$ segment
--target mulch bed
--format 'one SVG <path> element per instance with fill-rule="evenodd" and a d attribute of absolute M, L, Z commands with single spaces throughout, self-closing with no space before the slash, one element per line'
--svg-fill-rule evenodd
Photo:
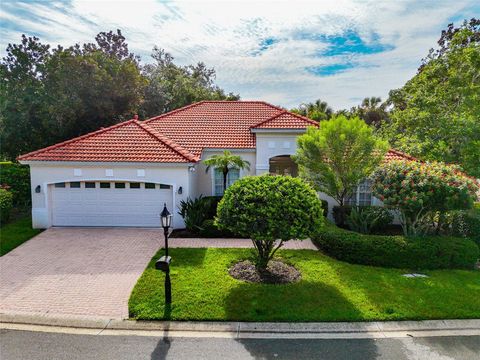
<path fill-rule="evenodd" d="M 235 264 L 229 269 L 229 273 L 233 278 L 250 282 L 257 283 L 284 284 L 298 282 L 301 278 L 301 273 L 294 267 L 277 260 L 272 260 L 270 261 L 266 271 L 259 271 L 252 262 L 248 260 L 244 260 Z"/>

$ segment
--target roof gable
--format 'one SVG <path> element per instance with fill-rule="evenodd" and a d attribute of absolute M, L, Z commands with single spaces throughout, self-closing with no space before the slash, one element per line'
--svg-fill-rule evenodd
<path fill-rule="evenodd" d="M 318 127 L 318 124 L 319 123 L 307 118 L 287 111 L 283 111 L 251 127 L 253 129 L 304 129 L 309 126 L 314 126 Z"/>
<path fill-rule="evenodd" d="M 17 160 L 52 161 L 109 162 L 165 162 L 170 163 L 198 161 L 198 158 L 176 143 L 136 120 L 136 118 L 58 144 L 20 156 Z"/>

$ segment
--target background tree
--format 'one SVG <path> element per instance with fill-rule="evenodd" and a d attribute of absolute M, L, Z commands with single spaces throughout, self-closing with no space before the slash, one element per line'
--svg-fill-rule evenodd
<path fill-rule="evenodd" d="M 250 163 L 237 155 L 233 155 L 229 150 L 225 150 L 222 155 L 214 155 L 207 159 L 203 161 L 206 166 L 206 173 L 212 167 L 221 171 L 223 175 L 223 187 L 224 193 L 227 188 L 227 177 L 229 172 L 232 168 L 241 170 L 244 169 L 250 170 Z"/>
<path fill-rule="evenodd" d="M 289 176 L 280 176 L 264 175 L 262 176 L 249 176 L 240 179 L 227 189 L 217 208 L 217 225 L 220 229 L 227 230 L 244 237 L 252 239 L 256 252 L 256 266 L 261 270 L 265 270 L 278 249 L 287 241 L 293 239 L 301 240 L 309 237 L 322 226 L 323 220 L 321 204 L 314 189 L 299 178 L 293 178 Z"/>
<path fill-rule="evenodd" d="M 364 120 L 366 124 L 374 126 L 375 128 L 379 128 L 384 122 L 388 120 L 388 113 L 386 110 L 386 103 L 382 103 L 381 97 L 368 97 L 363 100 L 361 105 L 353 109 L 352 108 L 352 112 L 363 120 Z"/>
<path fill-rule="evenodd" d="M 299 165 L 300 175 L 310 181 L 318 190 L 327 194 L 334 198 L 340 206 L 344 206 L 344 201 L 352 195 L 360 182 L 370 176 L 382 160 L 388 147 L 386 142 L 377 138 L 370 127 L 357 117 L 348 119 L 343 116 L 339 116 L 330 120 L 321 122 L 319 128 L 312 127 L 308 128 L 306 133 L 298 138 L 298 145 L 297 152 L 294 158 Z"/>
<path fill-rule="evenodd" d="M 393 107 L 390 117 L 390 122 L 380 129 L 380 133 L 396 148 L 427 160 L 436 160 L 460 164 L 467 173 L 480 178 L 480 20 L 473 19 L 456 29 L 451 25 L 443 32 L 439 42 L 440 47 L 437 51 L 432 50 L 420 67 L 418 73 L 401 88 L 390 92 L 389 101 Z"/>
<path fill-rule="evenodd" d="M 461 173 L 456 166 L 447 166 L 441 163 L 421 163 L 413 161 L 395 161 L 383 165 L 376 170 L 373 177 L 374 181 L 373 190 L 374 195 L 383 201 L 385 205 L 399 211 L 401 224 L 405 235 L 412 236 L 427 234 L 433 225 L 426 220 L 436 211 L 442 215 L 451 210 L 468 209 L 472 207 L 478 188 L 474 181 Z M 442 224 L 438 223 L 434 226 L 440 228 Z"/>
<path fill-rule="evenodd" d="M 203 63 L 199 63 L 195 65 L 183 66 L 179 66 L 173 63 L 174 58 L 162 49 L 155 47 L 152 54 L 155 63 L 144 65 L 142 72 L 148 81 L 144 94 L 144 102 L 141 109 L 141 115 L 145 117 L 149 117 L 161 114 L 192 103 L 203 100 L 237 100 L 241 97 L 232 93 L 226 94 L 224 90 L 217 86 L 214 81 L 216 74 L 214 68 L 209 68 Z"/>
<path fill-rule="evenodd" d="M 297 108 L 292 109 L 291 111 L 300 115 L 305 116 L 313 120 L 319 121 L 322 120 L 326 120 L 331 118 L 333 114 L 332 108 L 326 102 L 319 99 L 314 102 L 310 103 L 303 103 Z"/>

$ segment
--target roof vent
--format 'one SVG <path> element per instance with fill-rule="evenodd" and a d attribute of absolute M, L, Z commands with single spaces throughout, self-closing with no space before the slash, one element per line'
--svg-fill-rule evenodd
<path fill-rule="evenodd" d="M 135 120 L 138 120 L 138 114 L 135 114 L 134 117 Z"/>

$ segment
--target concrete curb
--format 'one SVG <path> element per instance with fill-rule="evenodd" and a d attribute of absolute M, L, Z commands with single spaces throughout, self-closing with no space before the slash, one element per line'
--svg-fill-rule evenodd
<path fill-rule="evenodd" d="M 167 321 L 142 321 L 100 318 L 92 318 L 77 316 L 62 317 L 49 315 L 10 314 L 0 314 L 0 328 L 5 328 L 38 331 L 47 331 L 51 328 L 57 328 L 56 332 L 62 332 L 61 329 L 71 333 L 71 329 L 92 330 L 90 334 L 117 335 L 133 335 L 156 336 L 167 334 L 173 336 L 209 336 L 238 337 L 306 337 L 349 338 L 394 337 L 416 336 L 475 335 L 480 335 L 480 319 L 454 320 L 398 321 L 374 322 L 327 322 L 305 323 L 285 323 L 213 322 Z"/>

